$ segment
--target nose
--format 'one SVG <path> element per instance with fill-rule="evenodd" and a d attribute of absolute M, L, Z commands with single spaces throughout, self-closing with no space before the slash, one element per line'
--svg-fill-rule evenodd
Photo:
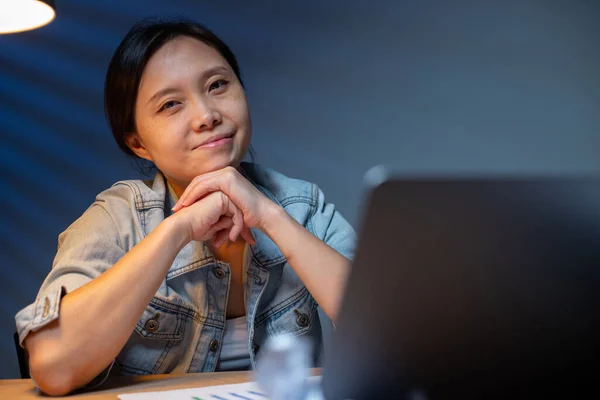
<path fill-rule="evenodd" d="M 202 101 L 197 101 L 195 109 L 196 110 L 192 122 L 192 129 L 197 132 L 200 132 L 206 130 L 211 130 L 222 122 L 222 116 L 214 106 L 208 102 Z"/>

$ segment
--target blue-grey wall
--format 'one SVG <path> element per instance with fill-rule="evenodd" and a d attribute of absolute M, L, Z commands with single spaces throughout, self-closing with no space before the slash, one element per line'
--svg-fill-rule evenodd
<path fill-rule="evenodd" d="M 131 25 L 141 17 L 183 15 L 199 19 L 219 33 L 238 55 L 246 82 L 253 118 L 257 161 L 288 174 L 317 182 L 353 224 L 359 224 L 363 173 L 372 165 L 384 163 L 409 171 L 526 172 L 600 172 L 600 1 L 529 1 L 315 1 L 183 1 L 57 0 L 58 16 L 52 24 L 32 32 L 0 36 L 0 269 L 0 379 L 19 376 L 12 339 L 15 312 L 31 302 L 51 265 L 59 233 L 84 211 L 98 193 L 115 181 L 139 176 L 132 164 L 117 150 L 104 120 L 102 92 L 105 69 L 113 50 Z"/>

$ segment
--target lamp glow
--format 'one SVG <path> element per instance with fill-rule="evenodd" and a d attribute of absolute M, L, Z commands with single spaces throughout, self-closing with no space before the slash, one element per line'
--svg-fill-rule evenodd
<path fill-rule="evenodd" d="M 55 17 L 54 0 L 0 0 L 0 34 L 12 33 L 25 31 L 35 29 L 45 25 L 52 21 Z"/>

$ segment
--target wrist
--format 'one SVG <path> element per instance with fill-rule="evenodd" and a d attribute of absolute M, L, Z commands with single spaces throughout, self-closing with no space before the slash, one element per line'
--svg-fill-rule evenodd
<path fill-rule="evenodd" d="M 282 222 L 285 222 L 287 218 L 291 218 L 282 206 L 272 203 L 266 208 L 265 216 L 262 222 L 260 229 L 268 236 L 272 238 L 275 234 L 277 228 L 281 227 Z"/>
<path fill-rule="evenodd" d="M 165 234 L 169 239 L 170 245 L 179 250 L 186 246 L 191 240 L 191 233 L 188 228 L 188 226 L 184 222 L 177 214 L 173 214 L 161 222 L 159 226 L 165 233 Z"/>

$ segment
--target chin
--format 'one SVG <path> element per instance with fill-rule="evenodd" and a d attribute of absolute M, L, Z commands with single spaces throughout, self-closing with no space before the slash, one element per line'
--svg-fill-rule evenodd
<path fill-rule="evenodd" d="M 210 160 L 206 160 L 199 169 L 202 171 L 201 174 L 217 171 L 230 166 L 236 168 L 238 167 L 241 162 L 242 158 L 238 157 L 234 158 L 226 157 L 216 157 Z"/>

